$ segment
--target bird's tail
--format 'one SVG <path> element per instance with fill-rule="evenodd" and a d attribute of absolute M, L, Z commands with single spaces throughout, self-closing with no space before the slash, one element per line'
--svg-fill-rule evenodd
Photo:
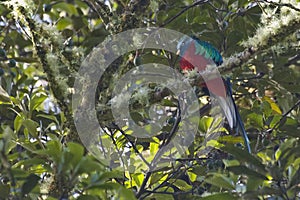
<path fill-rule="evenodd" d="M 251 151 L 250 142 L 244 127 L 244 124 L 242 120 L 236 105 L 233 98 L 232 93 L 232 88 L 231 83 L 229 78 L 228 78 L 224 81 L 226 85 L 226 89 L 228 93 L 228 98 L 230 98 L 231 103 L 227 103 L 230 105 L 230 104 L 234 106 L 233 107 L 235 111 L 234 113 L 236 117 L 235 116 L 236 121 L 233 124 L 233 128 L 236 130 L 237 134 L 240 130 L 243 136 L 245 145 L 249 153 L 251 153 Z"/>

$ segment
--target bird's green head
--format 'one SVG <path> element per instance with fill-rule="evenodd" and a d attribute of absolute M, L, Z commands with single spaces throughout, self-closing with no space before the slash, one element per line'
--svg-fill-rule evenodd
<path fill-rule="evenodd" d="M 216 65 L 220 65 L 223 63 L 223 59 L 221 55 L 217 49 L 214 46 L 207 42 L 201 40 L 195 36 L 190 36 L 192 37 L 187 36 L 183 36 L 179 41 L 177 45 L 177 54 L 181 56 L 182 57 L 184 57 L 184 55 L 191 45 L 195 45 L 194 52 L 195 55 L 201 55 L 208 59 L 212 59 L 215 63 Z"/>
<path fill-rule="evenodd" d="M 177 54 L 181 56 L 185 55 L 184 54 L 184 53 L 192 43 L 194 39 L 193 38 L 186 35 L 182 37 L 179 41 L 177 45 Z"/>

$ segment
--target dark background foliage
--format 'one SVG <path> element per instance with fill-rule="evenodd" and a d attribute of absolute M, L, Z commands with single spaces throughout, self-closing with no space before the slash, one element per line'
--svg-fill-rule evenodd
<path fill-rule="evenodd" d="M 300 146 L 299 142 L 300 66 L 299 44 L 300 38 L 300 8 L 299 1 L 291 0 L 280 1 L 212 0 L 156 0 L 58 0 L 52 1 L 44 0 L 0 1 L 0 84 L 0 128 L 0 199 L 180 199 L 300 199 Z M 127 146 L 134 152 L 130 158 L 132 169 L 125 172 L 109 168 L 87 152 L 81 143 L 74 125 L 71 104 L 72 90 L 75 76 L 84 58 L 100 43 L 108 36 L 127 30 L 142 27 L 164 27 L 190 35 L 194 35 L 214 45 L 223 55 L 225 62 L 220 68 L 221 75 L 230 77 L 233 81 L 234 97 L 237 103 L 251 141 L 252 154 L 248 154 L 243 148 L 241 137 L 226 134 L 215 143 L 214 150 L 200 158 L 197 152 L 205 134 L 214 129 L 213 118 L 207 115 L 201 118 L 196 139 L 188 151 L 186 157 L 156 171 L 146 173 L 145 165 L 137 155 L 154 154 L 159 150 L 159 143 L 170 133 L 178 118 L 172 116 L 163 130 L 165 134 L 146 140 L 137 140 L 126 132 L 122 133 L 123 127 L 114 127 L 109 102 L 115 81 L 130 69 L 134 68 L 137 62 L 148 63 L 159 60 L 165 64 L 175 63 L 174 67 L 178 69 L 175 55 L 168 52 L 148 49 L 138 52 L 128 53 L 114 62 L 100 80 L 97 95 L 97 111 L 99 118 L 99 123 L 106 127 L 107 133 L 115 143 L 115 148 L 121 149 Z M 146 123 L 149 111 L 154 103 L 176 108 L 177 97 L 162 87 L 157 94 L 157 85 L 148 87 L 146 96 L 138 96 L 131 105 L 131 116 L 137 122 Z"/>

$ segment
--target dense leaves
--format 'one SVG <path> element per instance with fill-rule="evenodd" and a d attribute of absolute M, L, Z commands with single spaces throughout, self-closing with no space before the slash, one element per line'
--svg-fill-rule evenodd
<path fill-rule="evenodd" d="M 300 199 L 300 152 L 299 135 L 300 113 L 300 58 L 299 53 L 300 7 L 298 0 L 271 1 L 221 0 L 216 1 L 204 0 L 195 1 L 159 0 L 134 1 L 120 0 L 97 1 L 91 0 L 29 0 L 23 1 L 7 0 L 0 3 L 0 144 L 0 199 L 196 199 Z M 181 125 L 178 103 L 180 99 L 162 85 L 152 84 L 140 86 L 140 91 L 135 91 L 129 100 L 130 116 L 136 123 L 145 128 L 145 132 L 154 137 L 138 138 L 134 137 L 140 133 L 133 133 L 129 126 L 116 127 L 111 110 L 112 94 L 116 81 L 131 69 L 141 64 L 150 63 L 161 63 L 179 70 L 177 55 L 163 50 L 145 49 L 127 53 L 114 62 L 101 78 L 97 89 L 96 106 L 99 122 L 106 132 L 103 142 L 113 141 L 113 148 L 125 154 L 107 154 L 107 160 L 98 160 L 83 146 L 74 126 L 71 104 L 74 79 L 83 59 L 100 43 L 108 36 L 130 29 L 140 27 L 164 27 L 197 37 L 214 45 L 221 53 L 224 58 L 224 63 L 220 69 L 221 74 L 232 79 L 234 95 L 251 142 L 253 153 L 249 154 L 245 149 L 241 136 L 235 135 L 222 120 L 208 112 L 210 103 L 209 99 L 193 81 L 197 79 L 193 73 L 187 75 L 199 99 L 200 107 L 190 106 L 190 113 L 200 112 L 199 128 L 192 143 L 181 158 L 165 163 L 154 171 L 149 170 L 149 165 L 164 144 L 168 143 L 172 136 Z M 156 111 L 167 116 L 162 126 L 157 124 L 158 131 L 147 127 Z M 116 158 L 116 163 L 109 163 L 111 158 Z M 121 163 L 122 167 L 112 167 Z M 191 122 L 198 121 L 194 117 Z"/>

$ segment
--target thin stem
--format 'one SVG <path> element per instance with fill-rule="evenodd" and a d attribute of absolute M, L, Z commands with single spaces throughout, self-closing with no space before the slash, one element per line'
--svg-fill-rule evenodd
<path fill-rule="evenodd" d="M 275 2 L 268 0 L 264 0 L 263 2 L 274 5 L 282 7 L 282 6 L 289 7 L 289 8 L 294 10 L 300 12 L 300 8 L 298 8 L 289 3 L 281 3 Z"/>
<path fill-rule="evenodd" d="M 138 192 L 136 196 L 138 198 L 140 198 L 143 193 L 144 193 L 145 189 L 145 187 L 152 173 L 149 171 L 146 173 L 146 175 Z"/>
<path fill-rule="evenodd" d="M 286 113 L 282 115 L 281 119 L 275 124 L 273 129 L 271 130 L 277 129 L 279 126 L 283 121 L 284 120 L 286 119 L 287 115 L 291 113 L 294 109 L 300 105 L 300 100 L 298 100 L 295 105 L 290 108 Z"/>
<path fill-rule="evenodd" d="M 125 132 L 115 124 L 114 124 L 117 128 L 117 129 L 125 138 L 130 144 L 134 150 L 142 160 L 149 168 L 150 166 L 149 162 L 143 157 L 143 156 L 139 151 L 135 145 L 129 138 Z"/>
<path fill-rule="evenodd" d="M 172 22 L 173 21 L 188 10 L 198 5 L 207 3 L 210 1 L 206 0 L 201 0 L 197 1 L 191 5 L 188 6 L 184 8 L 178 13 L 167 20 L 162 24 L 159 26 L 160 28 L 165 26 Z"/>

